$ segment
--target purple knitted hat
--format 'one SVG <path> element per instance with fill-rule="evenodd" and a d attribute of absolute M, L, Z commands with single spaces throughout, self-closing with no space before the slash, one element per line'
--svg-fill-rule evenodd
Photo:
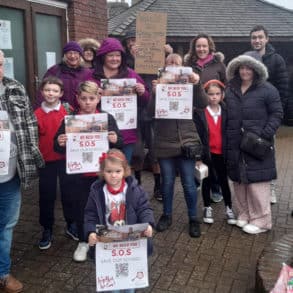
<path fill-rule="evenodd" d="M 114 51 L 119 51 L 123 53 L 125 53 L 124 49 L 122 45 L 119 40 L 118 40 L 114 38 L 105 38 L 102 43 L 100 48 L 98 50 L 96 56 L 101 56 Z"/>
<path fill-rule="evenodd" d="M 81 56 L 83 52 L 83 51 L 81 47 L 77 42 L 73 41 L 69 41 L 63 48 L 63 54 L 64 54 L 69 51 L 75 51 L 79 53 Z"/>

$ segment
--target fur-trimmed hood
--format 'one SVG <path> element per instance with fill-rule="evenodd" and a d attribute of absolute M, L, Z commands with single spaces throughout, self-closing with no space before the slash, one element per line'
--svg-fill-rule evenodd
<path fill-rule="evenodd" d="M 95 51 L 96 52 L 98 48 L 99 50 L 100 44 L 97 40 L 96 40 L 92 38 L 83 38 L 85 39 L 80 39 L 78 42 L 80 46 L 81 46 L 83 50 L 87 49 L 91 49 Z"/>
<path fill-rule="evenodd" d="M 261 83 L 267 80 L 268 76 L 268 72 L 266 66 L 262 63 L 254 58 L 250 56 L 245 55 L 241 55 L 231 60 L 228 65 L 226 71 L 226 73 L 228 81 L 232 79 L 237 76 L 237 73 L 241 65 L 245 65 L 253 69 L 257 74 L 257 78 L 256 82 Z"/>

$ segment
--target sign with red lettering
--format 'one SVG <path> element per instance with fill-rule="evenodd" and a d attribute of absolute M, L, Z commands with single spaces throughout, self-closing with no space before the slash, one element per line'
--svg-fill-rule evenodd
<path fill-rule="evenodd" d="M 103 152 L 105 152 L 109 149 L 108 134 L 108 118 L 106 113 L 99 113 L 101 114 L 71 115 L 65 116 L 65 129 L 67 137 L 66 148 L 66 168 L 67 174 L 72 174 L 94 172 L 99 171 L 99 158 Z"/>
<path fill-rule="evenodd" d="M 101 108 L 105 111 L 113 115 L 116 120 L 118 126 L 120 130 L 125 129 L 133 129 L 137 128 L 137 97 L 135 89 L 136 79 L 104 79 L 100 81 L 103 92 L 101 100 Z"/>
<path fill-rule="evenodd" d="M 129 289 L 136 288 L 144 288 L 149 286 L 147 256 L 147 238 L 141 238 L 137 240 L 121 241 L 104 243 L 99 241 L 96 245 L 96 286 L 97 292 Z"/>

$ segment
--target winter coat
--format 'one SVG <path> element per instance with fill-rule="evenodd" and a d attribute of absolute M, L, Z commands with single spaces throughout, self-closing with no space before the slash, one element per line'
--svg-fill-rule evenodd
<path fill-rule="evenodd" d="M 202 67 L 198 66 L 196 63 L 190 64 L 185 65 L 187 66 L 191 66 L 194 72 L 198 74 L 199 74 L 202 84 L 210 80 L 215 79 L 219 80 L 225 84 L 226 84 L 226 68 L 224 64 L 221 60 L 222 60 L 222 56 L 220 54 L 216 53 L 215 52 L 214 58 L 209 62 Z"/>
<path fill-rule="evenodd" d="M 186 145 L 197 145 L 201 144 L 201 143 L 194 121 L 191 119 L 154 119 L 154 151 L 157 158 L 167 158 L 174 157 L 182 155 L 182 147 Z M 194 108 L 200 109 L 204 109 L 208 103 L 208 99 L 200 83 L 199 85 L 194 85 L 193 92 L 193 102 Z M 148 112 L 151 117 L 154 117 L 155 109 L 155 95 L 149 104 L 148 108 Z"/>
<path fill-rule="evenodd" d="M 286 64 L 282 56 L 277 53 L 276 52 L 274 48 L 271 44 L 267 44 L 265 53 L 262 57 L 262 61 L 266 66 L 268 70 L 269 77 L 268 78 L 268 82 L 269 82 L 275 87 L 276 87 L 279 92 L 279 96 L 280 95 L 283 108 L 284 109 L 286 108 L 288 99 L 289 91 L 289 81 L 288 72 L 286 66 Z"/>
<path fill-rule="evenodd" d="M 43 78 L 50 76 L 55 76 L 62 80 L 64 85 L 64 93 L 60 100 L 61 102 L 65 102 L 69 103 L 72 107 L 76 108 L 78 105 L 76 99 L 77 90 L 79 83 L 90 79 L 93 72 L 89 69 L 81 67 L 75 68 L 71 68 L 66 65 L 67 64 L 63 62 L 55 65 L 48 69 Z M 40 106 L 43 99 L 41 92 L 39 90 L 34 108 L 36 108 Z"/>
<path fill-rule="evenodd" d="M 247 184 L 252 183 L 269 181 L 276 178 L 275 154 L 273 152 L 263 160 L 259 160 L 240 150 L 240 146 L 242 129 L 246 131 L 252 132 L 269 141 L 273 144 L 275 135 L 277 130 L 280 125 L 283 114 L 280 98 L 277 89 L 269 83 L 265 81 L 267 78 L 267 69 L 262 63 L 249 56 L 242 55 L 232 60 L 227 67 L 227 77 L 230 81 L 225 94 L 225 100 L 227 107 L 226 138 L 226 161 L 228 176 L 234 181 Z M 247 91 L 243 94 L 241 92 L 241 81 L 239 75 L 239 69 L 240 65 L 246 65 L 253 69 L 256 73 L 253 83 Z"/>
<path fill-rule="evenodd" d="M 96 67 L 94 72 L 93 72 L 91 80 L 95 81 L 100 87 L 100 80 L 106 78 L 103 71 L 104 57 L 106 54 L 115 51 L 120 51 L 122 56 L 121 65 L 119 69 L 119 73 L 115 76 L 110 78 L 116 79 L 117 78 L 132 78 L 136 79 L 136 82 L 145 85 L 145 91 L 143 95 L 137 97 L 137 101 L 138 107 L 146 107 L 150 98 L 149 92 L 143 80 L 134 70 L 127 67 L 125 53 L 124 49 L 121 44 L 117 39 L 111 38 L 106 38 L 101 45 L 101 46 L 97 52 L 96 61 L 95 59 Z M 123 137 L 123 141 L 125 145 L 135 143 L 137 140 L 137 133 L 136 129 L 131 129 L 127 130 L 120 130 Z"/>
<path fill-rule="evenodd" d="M 153 211 L 149 204 L 147 195 L 142 188 L 133 177 L 130 176 L 125 179 L 128 185 L 126 193 L 126 215 L 125 224 L 130 225 L 140 223 L 149 223 L 153 228 L 155 225 Z M 105 182 L 104 180 L 97 180 L 91 187 L 90 193 L 87 204 L 85 208 L 84 215 L 84 230 L 86 239 L 88 239 L 89 234 L 96 231 L 96 225 L 106 225 L 106 210 L 105 197 L 103 189 Z M 149 239 L 148 244 L 148 254 L 151 254 L 152 250 L 152 246 L 151 239 Z"/>

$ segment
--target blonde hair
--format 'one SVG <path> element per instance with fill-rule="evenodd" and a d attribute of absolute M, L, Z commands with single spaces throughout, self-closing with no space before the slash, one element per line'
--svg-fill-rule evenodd
<path fill-rule="evenodd" d="M 100 175 L 103 179 L 104 176 L 103 175 L 105 168 L 107 162 L 110 162 L 114 163 L 119 164 L 123 167 L 124 171 L 124 178 L 125 178 L 131 175 L 131 169 L 125 156 L 123 152 L 117 149 L 113 148 L 106 153 L 103 153 L 101 157 L 100 158 Z"/>
<path fill-rule="evenodd" d="M 166 66 L 168 62 L 170 63 L 178 61 L 176 62 L 180 63 L 181 66 L 183 62 L 183 61 L 181 56 L 179 54 L 175 53 L 173 53 L 169 54 L 166 58 L 165 62 Z"/>
<path fill-rule="evenodd" d="M 84 81 L 79 84 L 77 91 L 78 95 L 79 95 L 83 92 L 89 93 L 90 94 L 99 95 L 99 88 L 97 84 L 95 82 L 91 81 Z"/>

